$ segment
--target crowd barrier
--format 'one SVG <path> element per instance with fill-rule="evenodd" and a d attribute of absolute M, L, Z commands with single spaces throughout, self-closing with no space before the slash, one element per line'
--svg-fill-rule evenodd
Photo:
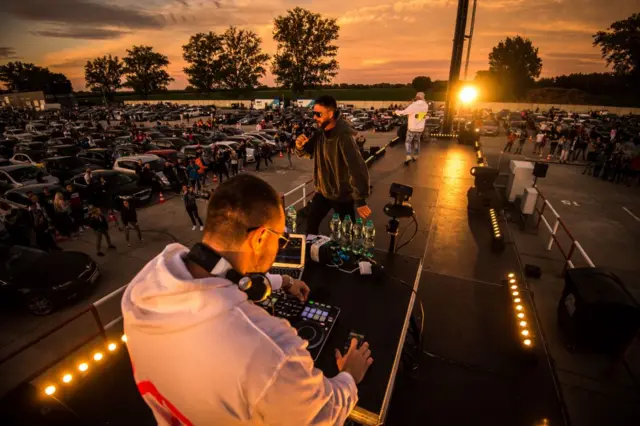
<path fill-rule="evenodd" d="M 565 262 L 562 273 L 566 271 L 567 267 L 571 268 L 575 268 L 572 258 L 576 251 L 580 254 L 589 267 L 596 267 L 581 245 L 573 236 L 560 216 L 549 201 L 544 196 L 536 186 L 538 193 L 538 197 L 536 201 L 535 210 L 538 216 L 536 227 L 543 223 L 550 234 L 549 242 L 546 247 L 546 251 L 550 251 L 555 243 L 565 260 Z M 563 248 L 559 241 L 557 234 L 560 228 L 564 231 L 571 241 L 568 251 Z M 550 211 L 553 216 L 551 220 L 553 224 L 552 226 L 548 218 L 544 215 L 546 211 Z"/>

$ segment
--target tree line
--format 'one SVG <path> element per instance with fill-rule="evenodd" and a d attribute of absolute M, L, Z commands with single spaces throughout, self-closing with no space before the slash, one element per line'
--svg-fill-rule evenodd
<path fill-rule="evenodd" d="M 358 84 L 331 84 L 332 79 L 337 75 L 339 65 L 336 59 L 338 51 L 339 28 L 337 20 L 297 7 L 275 18 L 272 35 L 277 44 L 277 51 L 272 57 L 262 51 L 260 37 L 252 31 L 232 26 L 222 33 L 209 32 L 193 34 L 182 48 L 182 55 L 187 65 L 183 70 L 189 83 L 188 90 L 203 93 L 221 90 L 239 92 L 264 87 L 259 84 L 269 66 L 278 86 L 299 94 L 309 88 L 359 89 L 370 88 L 399 88 L 409 86 L 404 84 L 381 83 L 372 85 Z M 485 100 L 523 100 L 531 88 L 576 88 L 595 94 L 640 94 L 640 14 L 636 13 L 624 20 L 612 23 L 610 27 L 593 35 L 593 44 L 600 48 L 602 56 L 613 69 L 612 73 L 577 74 L 540 79 L 543 62 L 531 40 L 518 36 L 500 41 L 489 54 L 489 69 L 477 72 L 474 82 L 480 86 Z M 155 51 L 151 46 L 133 46 L 122 59 L 116 56 L 107 55 L 88 61 L 85 65 L 85 81 L 88 88 L 110 99 L 119 88 L 128 87 L 145 98 L 151 93 L 164 91 L 173 80 L 167 71 L 169 61 L 167 56 Z M 43 90 L 47 93 L 71 93 L 71 84 L 65 76 L 31 64 L 11 62 L 0 67 L 0 80 L 12 91 Z M 409 84 L 417 91 L 443 92 L 447 87 L 447 81 L 432 81 L 428 76 L 418 76 Z"/>

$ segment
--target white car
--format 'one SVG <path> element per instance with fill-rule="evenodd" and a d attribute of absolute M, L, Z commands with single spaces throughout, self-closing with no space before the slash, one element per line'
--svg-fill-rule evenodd
<path fill-rule="evenodd" d="M 193 108 L 189 109 L 184 112 L 185 116 L 187 116 L 191 118 L 194 118 L 202 116 L 202 111 L 198 108 Z"/>
<path fill-rule="evenodd" d="M 11 139 L 23 141 L 29 141 L 31 140 L 33 135 L 30 133 L 26 132 L 21 129 L 13 128 L 11 129 L 6 129 L 4 133 L 4 136 L 9 139 Z"/>
<path fill-rule="evenodd" d="M 28 164 L 18 164 L 20 165 L 7 166 L 0 168 L 0 190 L 4 192 L 5 191 L 26 185 L 40 183 L 57 184 L 59 183 L 59 179 L 51 175 L 44 169 Z"/>
<path fill-rule="evenodd" d="M 210 145 L 212 146 L 217 145 L 215 146 L 226 147 L 236 150 L 239 146 L 239 143 L 235 141 L 219 141 Z M 247 144 L 246 147 L 246 162 L 249 163 L 255 162 L 254 152 L 254 148 Z"/>
<path fill-rule="evenodd" d="M 34 135 L 50 135 L 51 131 L 49 130 L 47 125 L 43 123 L 30 123 L 26 125 L 26 131 Z"/>
<path fill-rule="evenodd" d="M 130 175 L 136 175 L 136 168 L 139 160 L 142 161 L 143 168 L 145 164 L 149 164 L 152 171 L 153 171 L 156 178 L 154 184 L 154 188 L 156 185 L 161 189 L 170 189 L 171 185 L 168 179 L 163 173 L 165 160 L 158 156 L 151 154 L 143 154 L 139 155 L 135 155 L 123 157 L 118 159 L 114 162 L 113 169 Z"/>

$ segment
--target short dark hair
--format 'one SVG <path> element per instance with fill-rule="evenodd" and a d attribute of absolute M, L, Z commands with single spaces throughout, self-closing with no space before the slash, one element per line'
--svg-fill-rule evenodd
<path fill-rule="evenodd" d="M 334 111 L 337 110 L 337 104 L 336 100 L 332 96 L 326 95 L 322 95 L 315 100 L 315 104 L 317 104 L 325 107 Z"/>
<path fill-rule="evenodd" d="M 220 244 L 229 247 L 241 243 L 247 236 L 247 228 L 256 227 L 263 225 L 274 218 L 282 211 L 281 200 L 274 188 L 262 179 L 248 174 L 242 174 L 227 180 L 218 186 L 209 200 L 205 228 L 205 233 L 217 239 Z"/>

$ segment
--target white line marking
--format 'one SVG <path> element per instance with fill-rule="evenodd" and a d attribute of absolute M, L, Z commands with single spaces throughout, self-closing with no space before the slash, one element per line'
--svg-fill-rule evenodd
<path fill-rule="evenodd" d="M 626 207 L 622 207 L 623 211 L 624 210 L 630 215 L 637 221 L 640 222 L 640 218 L 638 217 L 634 214 L 628 209 Z"/>

